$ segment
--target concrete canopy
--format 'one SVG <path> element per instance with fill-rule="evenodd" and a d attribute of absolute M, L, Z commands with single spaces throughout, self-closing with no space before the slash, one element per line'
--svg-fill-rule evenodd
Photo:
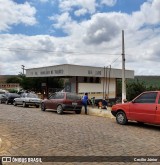
<path fill-rule="evenodd" d="M 104 71 L 104 67 L 83 66 L 77 65 L 65 64 L 61 64 L 63 65 L 59 65 L 43 67 L 36 68 L 26 69 L 26 77 L 77 77 L 75 76 L 84 77 L 106 77 L 110 76 L 110 78 L 122 78 L 122 70 L 120 69 L 107 68 L 105 72 Z M 134 78 L 134 71 L 132 70 L 126 70 L 125 73 L 126 78 Z M 105 73 L 108 72 L 108 74 Z"/>

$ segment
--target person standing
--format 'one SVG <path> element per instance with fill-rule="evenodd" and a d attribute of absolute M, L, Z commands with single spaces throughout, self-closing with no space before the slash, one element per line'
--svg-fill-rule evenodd
<path fill-rule="evenodd" d="M 92 109 L 93 107 L 94 109 L 95 101 L 95 97 L 91 98 Z"/>
<path fill-rule="evenodd" d="M 85 113 L 87 116 L 87 110 L 88 98 L 88 93 L 84 93 L 86 94 L 82 97 L 82 103 L 85 109 Z"/>

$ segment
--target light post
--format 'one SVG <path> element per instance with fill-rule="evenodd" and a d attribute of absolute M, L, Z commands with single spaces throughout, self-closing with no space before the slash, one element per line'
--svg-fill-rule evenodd
<path fill-rule="evenodd" d="M 22 66 L 22 74 L 24 75 L 25 66 L 24 65 L 20 65 Z"/>

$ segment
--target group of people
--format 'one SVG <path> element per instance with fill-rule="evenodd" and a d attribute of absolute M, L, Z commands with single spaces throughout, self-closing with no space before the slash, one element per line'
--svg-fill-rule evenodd
<path fill-rule="evenodd" d="M 87 108 L 88 104 L 91 104 L 93 108 L 95 104 L 95 97 L 91 98 L 91 99 L 89 102 L 88 93 L 84 93 L 86 94 L 82 97 L 82 103 L 85 109 L 85 114 L 87 114 Z M 101 100 L 103 101 L 99 101 L 98 104 L 98 108 L 105 109 L 107 109 L 108 103 L 106 99 L 107 98 L 103 99 Z"/>

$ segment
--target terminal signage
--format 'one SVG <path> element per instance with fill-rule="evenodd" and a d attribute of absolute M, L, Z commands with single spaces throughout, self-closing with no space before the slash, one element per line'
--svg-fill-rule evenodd
<path fill-rule="evenodd" d="M 101 75 L 101 71 L 99 70 L 94 71 L 92 70 L 88 70 L 88 75 L 93 75 L 100 76 Z"/>

